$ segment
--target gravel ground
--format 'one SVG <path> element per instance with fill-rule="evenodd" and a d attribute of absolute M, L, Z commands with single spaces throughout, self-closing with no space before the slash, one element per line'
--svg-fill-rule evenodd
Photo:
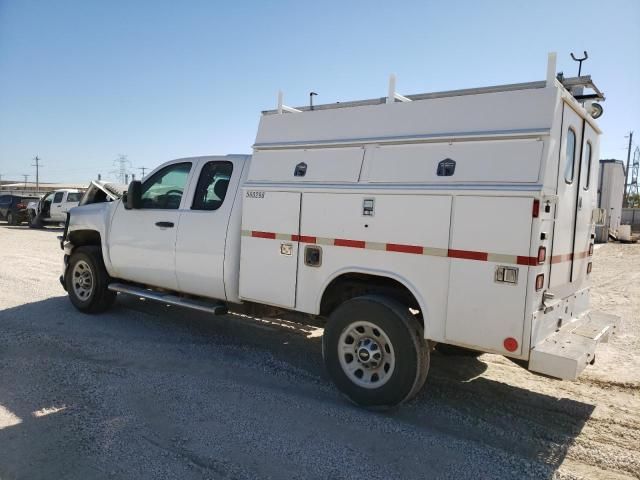
<path fill-rule="evenodd" d="M 533 375 L 500 356 L 484 355 L 477 359 L 434 355 L 426 388 L 414 401 L 389 414 L 371 413 L 350 405 L 338 393 L 323 370 L 319 327 L 232 315 L 211 318 L 203 314 L 122 297 L 112 311 L 98 316 L 83 316 L 72 307 L 58 282 L 61 258 L 54 228 L 38 231 L 1 224 L 0 233 L 0 479 L 67 479 L 332 478 L 403 479 L 424 478 L 639 479 L 640 475 L 640 245 L 605 245 L 595 251 L 593 306 L 625 316 L 624 332 L 610 344 L 601 346 L 597 362 L 576 382 L 562 382 Z"/>

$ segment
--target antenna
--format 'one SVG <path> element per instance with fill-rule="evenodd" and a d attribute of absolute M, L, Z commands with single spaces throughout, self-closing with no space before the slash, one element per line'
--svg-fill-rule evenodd
<path fill-rule="evenodd" d="M 588 57 L 587 51 L 583 51 L 584 57 L 580 58 L 576 58 L 573 53 L 570 54 L 571 58 L 575 61 L 579 63 L 578 76 L 579 77 L 581 76 L 581 72 L 582 62 L 589 58 Z"/>

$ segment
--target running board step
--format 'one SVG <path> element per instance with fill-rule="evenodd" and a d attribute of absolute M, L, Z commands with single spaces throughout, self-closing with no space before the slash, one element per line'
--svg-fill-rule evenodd
<path fill-rule="evenodd" d="M 192 309 L 216 315 L 223 315 L 228 313 L 227 306 L 222 302 L 211 301 L 211 302 L 181 297 L 173 294 L 154 291 L 143 288 L 121 283 L 110 283 L 108 289 L 112 291 L 131 295 L 163 303 Z"/>

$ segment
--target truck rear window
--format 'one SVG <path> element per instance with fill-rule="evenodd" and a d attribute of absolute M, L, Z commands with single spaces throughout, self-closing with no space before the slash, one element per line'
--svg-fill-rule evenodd
<path fill-rule="evenodd" d="M 569 184 L 573 183 L 575 166 L 574 167 L 575 160 L 575 156 L 576 138 L 574 130 L 570 127 L 567 132 L 567 139 L 565 159 L 566 164 L 565 167 L 565 182 Z"/>
<path fill-rule="evenodd" d="M 67 201 L 70 202 L 79 202 L 81 197 L 81 194 L 79 193 L 68 193 L 67 197 Z"/>

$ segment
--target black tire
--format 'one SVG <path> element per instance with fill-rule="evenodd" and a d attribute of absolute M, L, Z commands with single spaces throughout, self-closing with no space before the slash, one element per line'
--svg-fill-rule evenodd
<path fill-rule="evenodd" d="M 8 212 L 7 217 L 7 223 L 10 225 L 14 226 L 18 225 L 17 219 L 15 215 L 11 212 Z"/>
<path fill-rule="evenodd" d="M 447 344 L 439 344 L 436 346 L 436 350 L 443 355 L 448 356 L 460 356 L 476 358 L 483 354 L 484 352 Z"/>
<path fill-rule="evenodd" d="M 386 297 L 374 295 L 368 295 L 348 300 L 338 306 L 330 316 L 323 335 L 323 358 L 329 374 L 340 391 L 356 404 L 365 407 L 382 409 L 397 406 L 415 396 L 424 385 L 428 373 L 430 356 L 427 342 L 424 338 L 422 326 L 410 313 L 408 308 L 396 301 Z M 348 331 L 360 320 L 375 325 L 389 340 L 393 352 L 394 366 L 385 382 L 379 387 L 368 388 L 360 385 L 350 378 L 343 368 L 341 362 L 347 362 L 349 355 L 353 362 L 359 361 L 355 340 L 353 354 L 340 352 L 341 336 L 345 333 L 345 339 L 349 339 Z M 365 370 L 364 375 L 370 375 L 371 370 Z M 383 356 L 382 363 L 387 360 Z M 358 344 L 363 341 L 361 337 Z"/>
<path fill-rule="evenodd" d="M 117 294 L 107 289 L 110 279 L 104 264 L 100 248 L 95 246 L 77 247 L 70 256 L 65 276 L 65 286 L 71 301 L 76 308 L 82 312 L 87 313 L 98 313 L 107 310 L 114 302 Z M 85 298 L 79 295 L 74 283 L 79 281 L 77 275 L 74 279 L 75 269 L 79 262 L 84 262 L 84 270 L 88 268 L 92 277 L 92 288 Z"/>

